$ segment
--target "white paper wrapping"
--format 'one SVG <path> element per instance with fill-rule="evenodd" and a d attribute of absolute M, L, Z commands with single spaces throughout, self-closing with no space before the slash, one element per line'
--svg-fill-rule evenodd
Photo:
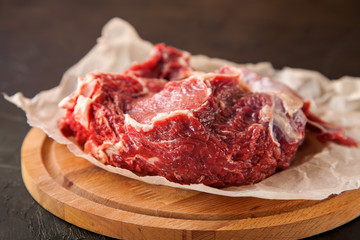
<path fill-rule="evenodd" d="M 118 18 L 114 18 L 104 26 L 101 37 L 91 51 L 65 73 L 59 86 L 49 90 L 41 92 L 31 99 L 25 98 L 20 92 L 10 97 L 5 95 L 6 99 L 15 104 L 26 112 L 28 122 L 31 126 L 40 128 L 59 143 L 64 144 L 77 156 L 85 158 L 94 164 L 106 170 L 148 183 L 165 185 L 178 188 L 190 189 L 213 194 L 236 197 L 248 196 L 269 199 L 307 199 L 318 200 L 326 198 L 332 194 L 338 194 L 344 191 L 360 188 L 360 149 L 340 146 L 332 143 L 326 144 L 320 144 L 312 137 L 307 137 L 290 168 L 274 175 L 257 184 L 219 189 L 198 184 L 194 185 L 182 185 L 170 182 L 163 177 L 153 176 L 140 177 L 130 171 L 110 166 L 105 166 L 92 157 L 86 154 L 77 146 L 63 136 L 60 131 L 57 122 L 64 111 L 57 106 L 60 101 L 75 90 L 77 82 L 77 78 L 95 70 L 106 72 L 122 72 L 130 66 L 134 61 L 139 62 L 146 60 L 152 47 L 151 43 L 140 39 L 134 28 L 126 22 Z M 349 136 L 360 142 L 360 78 L 344 77 L 335 81 L 330 81 L 318 72 L 299 69 L 285 68 L 280 71 L 274 70 L 270 63 L 245 64 L 245 66 L 261 75 L 270 77 L 289 86 L 299 92 L 304 98 L 312 101 L 312 111 L 326 120 L 343 126 Z M 225 64 L 239 66 L 227 61 L 198 55 L 192 57 L 191 64 L 196 70 L 205 71 L 212 71 Z"/>

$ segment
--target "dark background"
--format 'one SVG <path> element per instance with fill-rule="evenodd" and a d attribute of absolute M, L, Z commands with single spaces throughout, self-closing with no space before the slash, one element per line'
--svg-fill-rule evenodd
<path fill-rule="evenodd" d="M 59 82 L 64 71 L 84 56 L 95 43 L 103 25 L 113 17 L 118 16 L 130 22 L 138 31 L 141 37 L 154 43 L 164 42 L 195 54 L 201 54 L 223 58 L 240 63 L 269 61 L 277 68 L 288 66 L 317 70 L 333 80 L 344 75 L 360 76 L 360 1 L 321 1 L 317 0 L 299 1 L 198 1 L 147 1 L 143 0 L 127 1 L 110 0 L 106 1 L 94 0 L 68 1 L 0 0 L 0 91 L 10 94 L 20 91 L 30 98 L 40 91 L 56 86 Z M 23 112 L 1 98 L 0 107 L 0 239 L 109 239 L 73 226 L 52 215 L 39 206 L 26 191 L 21 178 L 20 161 L 20 150 L 23 139 L 29 129 Z M 360 239 L 360 218 L 343 226 L 310 239 Z"/>

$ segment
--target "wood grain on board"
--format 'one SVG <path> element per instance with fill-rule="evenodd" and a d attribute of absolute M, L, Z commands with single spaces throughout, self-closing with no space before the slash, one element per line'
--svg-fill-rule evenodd
<path fill-rule="evenodd" d="M 360 215 L 360 190 L 348 191 L 321 201 L 299 200 L 270 200 L 245 197 L 237 198 L 220 196 L 198 192 L 148 184 L 105 171 L 93 165 L 86 160 L 74 156 L 66 147 L 55 142 L 39 129 L 33 128 L 26 137 L 22 149 L 22 171 L 23 179 L 28 190 L 36 201 L 46 209 L 55 215 L 73 224 L 85 229 L 108 236 L 127 240 L 138 239 L 196 240 L 215 239 L 296 239 L 311 236 L 337 227 L 355 218 Z"/>

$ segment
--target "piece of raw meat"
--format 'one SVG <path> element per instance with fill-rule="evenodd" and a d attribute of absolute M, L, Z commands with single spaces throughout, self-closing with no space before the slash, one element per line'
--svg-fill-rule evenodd
<path fill-rule="evenodd" d="M 355 146 L 356 142 L 346 136 L 341 128 L 326 123 L 312 115 L 308 110 L 308 106 L 298 94 L 281 84 L 260 76 L 244 68 L 231 68 L 226 66 L 212 73 L 194 72 L 189 63 L 190 54 L 159 43 L 154 49 L 149 60 L 143 63 L 135 64 L 122 74 L 91 73 L 79 81 L 78 88 L 72 96 L 63 100 L 60 106 L 68 110 L 59 123 L 62 133 L 67 137 L 74 137 L 76 142 L 87 152 L 103 163 L 141 173 L 162 176 L 170 181 L 182 184 L 191 184 L 202 183 L 206 185 L 218 187 L 244 185 L 258 182 L 280 170 L 286 169 L 304 138 L 306 123 L 310 120 L 312 128 L 321 131 L 319 138 L 323 141 L 333 141 L 339 144 Z"/>

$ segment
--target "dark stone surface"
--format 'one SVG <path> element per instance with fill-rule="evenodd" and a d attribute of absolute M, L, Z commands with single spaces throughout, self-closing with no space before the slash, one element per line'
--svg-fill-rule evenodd
<path fill-rule="evenodd" d="M 28 97 L 34 96 L 37 92 L 56 86 L 59 82 L 64 71 L 79 60 L 94 45 L 102 26 L 110 19 L 116 16 L 121 17 L 133 24 L 143 38 L 155 43 L 163 42 L 194 53 L 200 53 L 241 63 L 248 62 L 271 61 L 276 68 L 287 66 L 311 69 L 319 71 L 330 78 L 338 78 L 344 75 L 360 76 L 360 1 L 313 0 L 301 1 L 256 1 L 250 0 L 234 1 L 147 1 L 141 0 L 127 1 L 107 0 L 50 1 L 38 0 L 0 0 L 0 91 L 10 94 L 21 91 Z M 23 112 L 1 98 L 0 107 L 0 239 L 110 239 L 81 229 L 65 222 L 46 211 L 33 200 L 24 187 L 21 176 L 20 163 L 20 150 L 23 139 L 29 129 Z M 360 218 L 343 226 L 310 239 L 360 239 Z"/>

